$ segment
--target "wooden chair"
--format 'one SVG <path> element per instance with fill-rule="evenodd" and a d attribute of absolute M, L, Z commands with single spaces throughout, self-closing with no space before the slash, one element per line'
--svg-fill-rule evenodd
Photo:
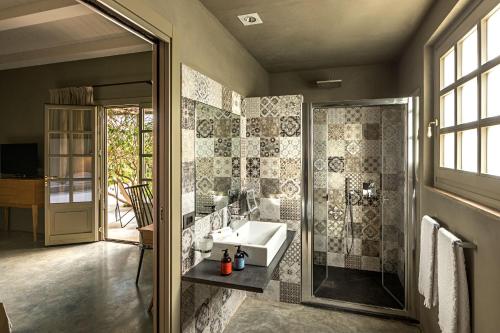
<path fill-rule="evenodd" d="M 126 187 L 125 189 L 130 198 L 139 229 L 153 224 L 153 199 L 151 191 L 148 184 L 142 184 Z M 136 284 L 138 284 L 143 260 L 144 252 L 147 249 L 153 249 L 153 239 L 148 237 L 146 239 L 140 232 L 140 242 L 139 246 L 141 250 L 139 264 L 136 279 Z"/>
<path fill-rule="evenodd" d="M 127 222 L 123 222 L 124 218 L 130 213 L 134 210 L 131 208 L 122 214 L 120 207 L 120 201 L 126 205 L 124 206 L 132 207 L 132 203 L 129 195 L 125 189 L 123 182 L 117 178 L 114 178 L 114 188 L 115 192 L 114 195 L 116 199 L 115 214 L 115 220 L 120 222 L 121 229 L 125 227 L 134 220 L 135 216 L 131 216 Z M 121 194 L 121 199 L 120 197 Z"/>

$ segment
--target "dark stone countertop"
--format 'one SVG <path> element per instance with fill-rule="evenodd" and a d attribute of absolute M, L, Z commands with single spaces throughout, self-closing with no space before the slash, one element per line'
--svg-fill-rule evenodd
<path fill-rule="evenodd" d="M 230 276 L 224 276 L 220 275 L 220 262 L 218 261 L 205 259 L 197 265 L 192 268 L 182 276 L 182 280 L 195 283 L 212 285 L 226 288 L 243 290 L 252 292 L 263 293 L 269 282 L 275 269 L 279 264 L 294 238 L 296 231 L 288 230 L 286 239 L 269 266 L 265 267 L 261 266 L 247 265 L 243 271 L 234 271 Z"/>

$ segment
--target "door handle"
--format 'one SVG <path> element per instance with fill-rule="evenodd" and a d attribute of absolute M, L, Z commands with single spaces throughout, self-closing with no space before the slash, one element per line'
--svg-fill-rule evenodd
<path fill-rule="evenodd" d="M 55 180 L 59 178 L 60 177 L 52 176 L 44 176 L 44 185 L 47 186 L 48 186 L 48 182 L 51 180 Z"/>

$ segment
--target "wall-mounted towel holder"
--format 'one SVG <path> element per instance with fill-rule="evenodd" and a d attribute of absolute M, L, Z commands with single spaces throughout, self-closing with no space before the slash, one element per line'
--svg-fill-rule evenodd
<path fill-rule="evenodd" d="M 454 243 L 454 244 L 463 248 L 472 249 L 477 249 L 477 245 L 473 243 L 470 242 L 458 241 Z"/>

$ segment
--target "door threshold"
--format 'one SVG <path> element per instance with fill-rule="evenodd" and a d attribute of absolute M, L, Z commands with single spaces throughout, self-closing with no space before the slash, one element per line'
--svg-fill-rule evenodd
<path fill-rule="evenodd" d="M 140 245 L 140 242 L 133 241 L 127 240 L 115 239 L 109 238 L 104 239 L 104 241 L 106 241 L 118 243 L 133 245 Z"/>

